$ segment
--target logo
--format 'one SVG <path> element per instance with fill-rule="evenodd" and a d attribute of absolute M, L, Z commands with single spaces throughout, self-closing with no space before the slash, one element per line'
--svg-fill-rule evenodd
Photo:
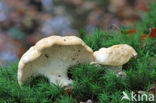
<path fill-rule="evenodd" d="M 123 96 L 121 100 L 121 101 L 125 100 L 132 101 L 154 101 L 154 95 L 152 94 L 147 94 L 145 93 L 141 94 L 137 94 L 132 91 L 129 97 L 127 93 L 123 91 L 122 94 L 123 92 Z"/>
<path fill-rule="evenodd" d="M 121 102 L 124 98 L 125 99 L 130 101 L 130 99 L 127 94 L 123 91 L 123 95 L 124 95 L 121 100 Z"/>

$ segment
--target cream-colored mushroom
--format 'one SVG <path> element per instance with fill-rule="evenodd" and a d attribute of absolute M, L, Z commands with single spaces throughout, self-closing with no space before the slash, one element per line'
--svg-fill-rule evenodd
<path fill-rule="evenodd" d="M 21 58 L 19 62 L 18 69 L 18 82 L 21 86 L 26 81 L 28 80 L 31 80 L 32 77 L 39 75 L 43 75 L 48 78 L 51 83 L 55 83 L 56 84 L 58 83 L 63 86 L 66 86 L 72 83 L 72 80 L 69 79 L 67 75 L 67 71 L 69 67 L 77 64 L 90 63 L 88 62 L 94 61 L 93 53 L 92 49 L 85 44 L 81 39 L 75 36 L 66 36 L 62 37 L 58 36 L 51 36 L 46 38 L 45 38 L 36 43 L 36 45 L 31 47 Z"/>
<path fill-rule="evenodd" d="M 130 46 L 126 44 L 118 44 L 120 45 L 115 45 L 108 48 L 102 48 L 97 51 L 94 52 L 95 59 L 95 63 L 97 63 L 103 65 L 108 65 L 114 68 L 113 69 L 113 70 L 117 70 L 119 71 L 122 69 L 122 65 L 127 63 L 131 58 L 136 56 L 137 54 L 135 50 Z"/>

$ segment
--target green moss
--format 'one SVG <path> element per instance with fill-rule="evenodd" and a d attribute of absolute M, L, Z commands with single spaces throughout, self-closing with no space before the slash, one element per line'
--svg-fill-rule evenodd
<path fill-rule="evenodd" d="M 21 88 L 19 86 L 17 80 L 17 65 L 14 64 L 7 68 L 0 69 L 0 102 L 5 102 L 12 103 L 16 102 L 29 103 L 39 103 L 37 102 L 44 103 L 50 102 L 63 103 L 73 103 L 82 101 L 86 101 L 87 99 L 91 99 L 95 101 L 104 102 L 110 101 L 113 103 L 119 103 L 122 95 L 122 91 L 132 91 L 141 90 L 146 91 L 152 86 L 156 83 L 156 62 L 151 62 L 156 58 L 155 51 L 156 47 L 151 47 L 156 40 L 154 39 L 150 39 L 146 41 L 146 47 L 142 47 L 143 43 L 140 39 L 140 35 L 128 36 L 122 34 L 118 32 L 111 32 L 111 34 L 108 32 L 102 32 L 97 30 L 93 36 L 86 36 L 84 39 L 85 42 L 95 50 L 97 50 L 102 47 L 108 47 L 117 44 L 121 44 L 125 43 L 130 45 L 134 47 L 138 53 L 138 56 L 122 67 L 127 72 L 127 78 L 125 79 L 117 78 L 115 74 L 108 72 L 106 66 L 97 67 L 93 65 L 85 64 L 87 65 L 79 65 L 72 67 L 71 71 L 72 77 L 74 81 L 74 88 L 71 94 L 64 93 L 63 88 L 56 85 L 50 84 L 46 78 L 42 77 L 37 77 L 32 80 L 32 82 L 28 83 Z"/>

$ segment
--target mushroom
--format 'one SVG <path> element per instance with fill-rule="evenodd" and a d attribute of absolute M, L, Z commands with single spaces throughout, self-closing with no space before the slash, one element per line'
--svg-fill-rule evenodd
<path fill-rule="evenodd" d="M 111 66 L 111 70 L 112 69 L 118 72 L 122 70 L 122 65 L 127 63 L 131 58 L 136 56 L 137 54 L 135 50 L 130 46 L 126 44 L 118 44 L 120 45 L 115 45 L 108 48 L 102 48 L 97 51 L 94 52 L 95 59 L 95 63 L 98 64 Z"/>
<path fill-rule="evenodd" d="M 78 64 L 90 63 L 90 62 L 94 61 L 93 53 L 92 49 L 85 44 L 81 39 L 75 36 L 63 36 L 65 37 L 57 36 L 50 36 L 39 41 L 26 52 L 21 58 L 19 62 L 18 69 L 18 81 L 19 85 L 20 85 L 24 84 L 27 80 L 31 80 L 31 78 L 36 76 L 38 75 L 42 75 L 48 78 L 51 83 L 58 84 L 58 83 L 62 86 L 67 86 L 72 83 L 72 80 L 68 78 L 67 73 L 68 68 L 71 66 Z"/>

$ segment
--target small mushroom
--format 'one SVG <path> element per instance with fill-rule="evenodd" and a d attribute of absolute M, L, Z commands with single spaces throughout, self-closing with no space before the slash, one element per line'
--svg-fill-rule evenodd
<path fill-rule="evenodd" d="M 45 38 L 37 42 L 36 45 L 31 47 L 21 58 L 19 62 L 18 69 L 18 82 L 20 85 L 24 84 L 27 80 L 31 80 L 32 76 L 42 75 L 48 78 L 50 82 L 56 84 L 60 83 L 61 86 L 67 86 L 72 83 L 72 80 L 68 78 L 67 73 L 68 68 L 71 66 L 78 64 L 91 63 L 89 62 L 94 61 L 93 53 L 92 49 L 85 44 L 81 39 L 75 36 L 63 36 L 65 37 L 57 36 L 51 36 L 46 38 Z"/>
<path fill-rule="evenodd" d="M 135 50 L 130 46 L 126 44 L 118 44 L 120 45 L 115 45 L 108 48 L 102 48 L 97 51 L 94 52 L 95 62 L 96 63 L 98 64 L 111 66 L 112 69 L 113 67 L 114 71 L 117 67 L 119 70 L 117 71 L 121 71 L 122 69 L 122 65 L 127 63 L 131 58 L 136 56 L 137 54 Z"/>

